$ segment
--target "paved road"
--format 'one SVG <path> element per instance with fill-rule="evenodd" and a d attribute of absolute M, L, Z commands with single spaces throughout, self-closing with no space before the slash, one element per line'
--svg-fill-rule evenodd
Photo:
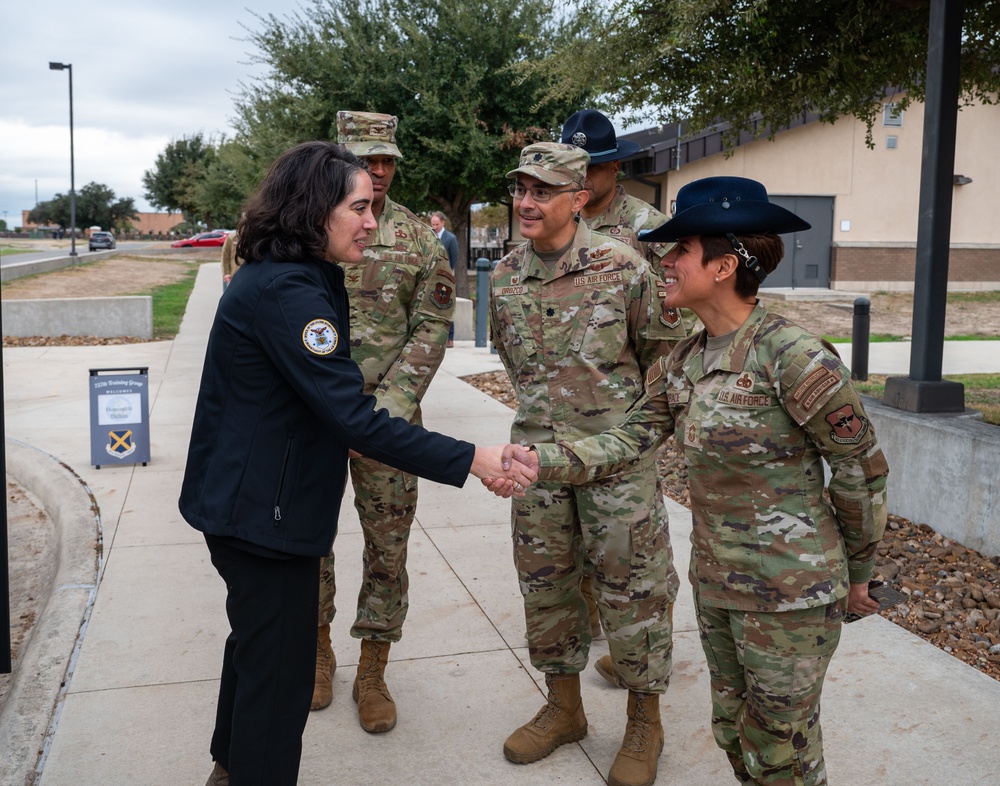
<path fill-rule="evenodd" d="M 0 266 L 6 266 L 26 262 L 65 257 L 70 253 L 68 247 L 36 251 L 29 253 L 3 254 L 0 258 Z M 118 244 L 117 250 L 137 251 L 152 244 L 146 241 L 126 241 Z M 77 254 L 81 261 L 90 255 L 87 242 L 77 243 Z"/>

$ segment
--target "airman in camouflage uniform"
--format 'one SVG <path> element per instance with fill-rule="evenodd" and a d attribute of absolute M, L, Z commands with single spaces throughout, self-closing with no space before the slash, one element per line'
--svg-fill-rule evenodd
<path fill-rule="evenodd" d="M 596 232 L 608 235 L 628 244 L 646 258 L 655 274 L 659 273 L 661 258 L 673 247 L 672 243 L 640 242 L 637 235 L 640 231 L 654 229 L 669 218 L 645 201 L 625 193 L 624 187 L 617 183 L 622 160 L 639 152 L 640 145 L 632 141 L 618 139 L 612 122 L 598 110 L 580 110 L 571 115 L 563 125 L 561 139 L 564 144 L 572 144 L 585 150 L 590 157 L 584 186 L 591 196 L 581 210 L 581 220 Z M 592 630 L 596 638 L 600 631 L 596 602 L 593 597 L 591 584 L 592 568 L 587 564 L 582 589 L 589 608 Z M 698 319 L 687 310 L 665 311 L 665 319 L 682 319 L 685 331 L 689 335 Z M 618 685 L 609 656 L 604 656 L 595 663 L 596 670 L 613 684 Z"/>
<path fill-rule="evenodd" d="M 372 206 L 378 225 L 369 240 L 363 264 L 342 264 L 350 303 L 351 353 L 365 377 L 365 393 L 374 394 L 381 408 L 412 423 L 421 423 L 420 401 L 442 360 L 454 308 L 454 279 L 443 247 L 430 228 L 418 220 L 411 211 L 386 197 L 400 152 L 395 143 L 396 118 L 390 115 L 356 112 L 338 112 L 338 141 L 369 164 L 375 195 Z M 349 462 L 357 509 L 364 534 L 363 575 L 352 636 L 362 640 L 362 656 L 354 691 L 362 727 L 371 732 L 389 731 L 395 724 L 395 706 L 383 680 L 390 643 L 399 640 L 408 608 L 407 543 L 417 501 L 417 478 L 370 459 L 356 456 Z M 329 625 L 335 613 L 334 554 L 321 565 L 317 686 L 313 709 L 328 705 L 333 697 L 329 679 L 335 666 L 329 642 Z"/>
<path fill-rule="evenodd" d="M 666 323 L 655 279 L 644 258 L 628 246 L 574 222 L 574 215 L 588 197 L 582 187 L 588 155 L 577 147 L 555 143 L 537 143 L 523 149 L 519 167 L 508 174 L 523 235 L 529 240 L 500 261 L 491 275 L 490 309 L 492 338 L 520 399 L 511 439 L 523 444 L 573 439 L 597 433 L 621 421 L 643 392 L 643 373 L 684 334 Z M 536 484 L 512 504 L 514 556 L 524 602 L 531 662 L 547 676 L 549 701 L 535 719 L 509 737 L 503 751 L 509 760 L 524 764 L 545 757 L 559 745 L 584 737 L 587 724 L 579 694 L 579 673 L 586 665 L 591 637 L 587 608 L 580 591 L 584 557 L 594 566 L 594 588 L 617 676 L 629 690 L 629 721 L 624 745 L 612 769 L 613 783 L 634 783 L 629 772 L 637 758 L 641 769 L 655 767 L 663 742 L 657 701 L 669 682 L 672 648 L 670 610 L 677 588 L 664 506 L 651 456 L 623 466 L 613 477 L 578 486 L 558 482 Z"/>
<path fill-rule="evenodd" d="M 691 569 L 699 626 L 711 676 L 714 733 L 741 783 L 816 786 L 826 783 L 818 705 L 826 670 L 838 643 L 844 612 L 859 589 L 866 601 L 877 545 L 885 528 L 887 466 L 864 408 L 834 348 L 757 303 L 734 335 L 723 335 L 717 348 L 706 330 L 680 344 L 671 356 L 660 358 L 646 375 L 647 397 L 623 425 L 586 439 L 536 443 L 541 480 L 590 484 L 650 455 L 665 434 L 673 432 L 688 464 L 693 521 Z M 824 498 L 824 458 L 833 472 Z"/>
<path fill-rule="evenodd" d="M 660 259 L 673 247 L 671 243 L 638 241 L 638 232 L 656 228 L 667 221 L 668 217 L 648 203 L 626 193 L 624 188 L 617 183 L 621 160 L 639 152 L 640 145 L 629 140 L 618 140 L 612 122 L 598 110 L 582 110 L 572 114 L 563 126 L 561 139 L 563 143 L 576 145 L 587 151 L 590 156 L 585 186 L 592 196 L 581 212 L 582 218 L 593 230 L 616 238 L 638 250 L 658 272 Z"/>

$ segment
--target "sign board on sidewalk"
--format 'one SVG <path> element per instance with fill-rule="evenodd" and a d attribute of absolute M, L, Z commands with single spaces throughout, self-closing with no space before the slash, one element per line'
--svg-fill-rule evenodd
<path fill-rule="evenodd" d="M 148 418 L 148 367 L 134 368 L 90 369 L 90 408 L 91 462 L 98 470 L 103 465 L 146 463 L 150 461 L 150 444 Z"/>

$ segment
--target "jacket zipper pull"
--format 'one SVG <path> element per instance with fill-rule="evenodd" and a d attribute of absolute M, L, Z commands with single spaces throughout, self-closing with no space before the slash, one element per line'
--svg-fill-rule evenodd
<path fill-rule="evenodd" d="M 274 518 L 276 522 L 280 521 L 281 519 L 281 515 L 280 508 L 281 507 L 276 505 L 274 509 Z"/>

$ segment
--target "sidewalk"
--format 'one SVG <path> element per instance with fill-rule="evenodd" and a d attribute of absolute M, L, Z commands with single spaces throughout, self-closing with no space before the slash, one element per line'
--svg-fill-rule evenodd
<path fill-rule="evenodd" d="M 176 506 L 208 330 L 219 294 L 217 264 L 203 265 L 180 334 L 173 342 L 107 347 L 5 349 L 6 435 L 57 456 L 85 480 L 100 507 L 104 548 L 98 592 L 39 780 L 44 786 L 201 785 L 212 767 L 208 751 L 226 627 L 223 583 L 212 567 L 202 538 L 181 519 Z M 392 647 L 386 679 L 398 704 L 399 724 L 390 734 L 368 735 L 359 728 L 350 694 L 359 645 L 348 634 L 360 580 L 361 533 L 348 499 L 337 540 L 339 601 L 333 636 L 338 662 L 332 707 L 311 714 L 305 734 L 300 784 L 388 785 L 603 784 L 624 730 L 626 694 L 608 686 L 591 668 L 583 676 L 584 701 L 590 725 L 588 737 L 531 766 L 510 765 L 502 756 L 502 741 L 541 707 L 540 675 L 530 668 L 523 633 L 523 613 L 511 556 L 509 503 L 488 495 L 472 477 L 462 490 L 421 481 L 420 502 L 409 546 L 410 612 L 402 642 Z M 828 678 L 823 711 L 830 783 L 869 786 L 995 783 L 1000 754 L 994 740 L 1000 684 L 880 617 L 847 626 Z M 667 737 L 657 785 L 712 786 L 734 782 L 711 736 L 708 681 L 685 577 L 675 615 L 675 676 L 661 708 Z M 93 367 L 124 367 L 149 366 L 151 465 L 93 468 L 89 463 L 87 371 Z M 431 427 L 484 445 L 506 442 L 512 411 L 460 380 L 461 376 L 500 368 L 498 358 L 461 341 L 448 355 L 424 402 L 425 421 Z M 691 514 L 669 502 L 678 572 L 686 575 Z M 592 648 L 591 661 L 607 651 L 601 641 Z"/>

